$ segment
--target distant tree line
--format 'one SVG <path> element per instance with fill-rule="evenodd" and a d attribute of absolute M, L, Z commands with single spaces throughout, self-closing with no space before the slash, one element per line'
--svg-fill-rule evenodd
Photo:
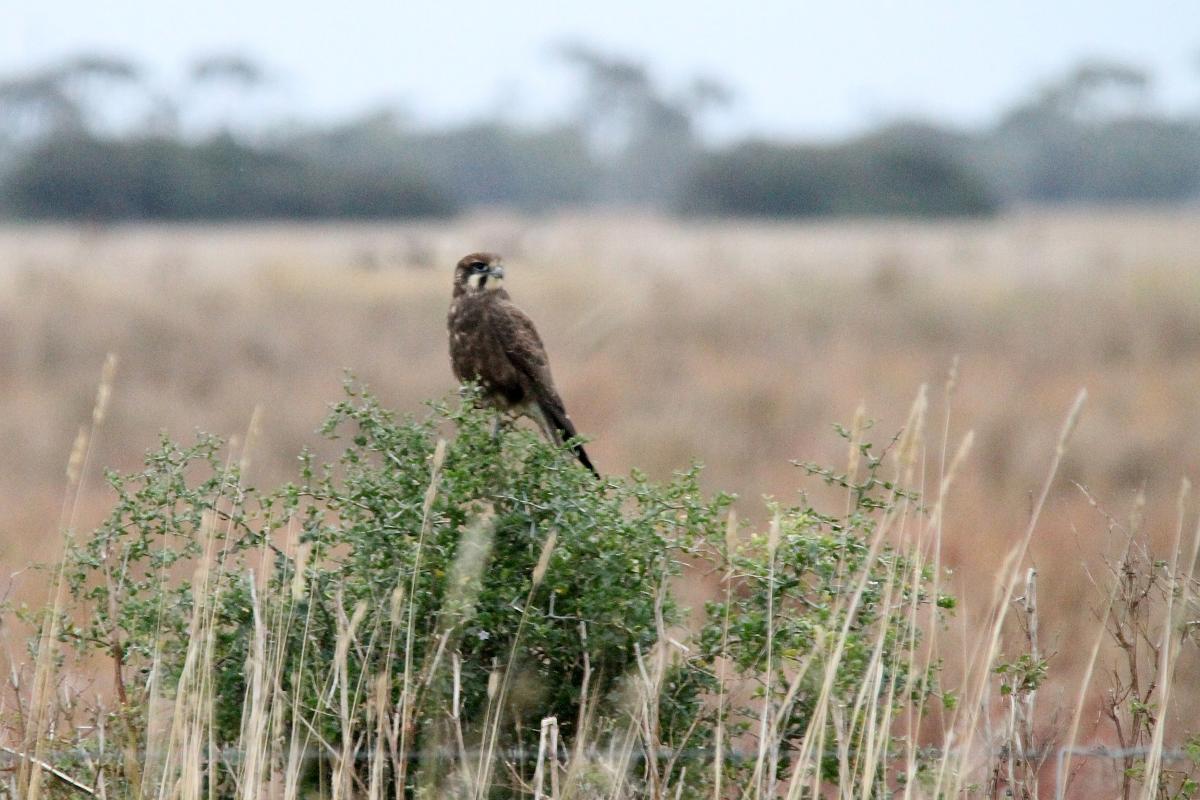
<path fill-rule="evenodd" d="M 377 218 L 448 215 L 468 207 L 490 205 L 532 210 L 603 205 L 639 206 L 686 214 L 783 217 L 835 215 L 961 216 L 987 214 L 1003 206 L 1022 203 L 1178 202 L 1200 198 L 1200 114 L 1167 116 L 1150 105 L 1151 77 L 1139 70 L 1116 63 L 1086 63 L 1034 92 L 985 130 L 958 131 L 933 123 L 899 122 L 833 145 L 747 139 L 715 148 L 698 132 L 705 117 L 727 108 L 734 94 L 714 79 L 698 79 L 681 91 L 668 91 L 654 81 L 642 64 L 572 45 L 559 53 L 579 79 L 578 102 L 567 119 L 537 130 L 494 119 L 435 130 L 424 128 L 394 112 L 375 112 L 331 127 L 292 123 L 253 131 L 221 117 L 200 132 L 186 122 L 194 107 L 221 97 L 227 108 L 246 108 L 251 95 L 270 83 L 269 73 L 248 59 L 231 55 L 204 59 L 193 65 L 187 85 L 171 94 L 152 91 L 140 67 L 120 58 L 82 57 L 27 74 L 0 78 L 0 214 L 12 218 L 90 220 L 156 219 Z M 111 109 L 142 108 L 134 124 Z"/>

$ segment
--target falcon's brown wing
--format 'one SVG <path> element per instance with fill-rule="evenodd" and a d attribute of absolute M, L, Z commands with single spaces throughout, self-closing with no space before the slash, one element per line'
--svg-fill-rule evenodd
<path fill-rule="evenodd" d="M 502 301 L 499 305 L 500 313 L 495 315 L 494 330 L 514 369 L 524 377 L 534 400 L 550 425 L 558 432 L 561 441 L 573 438 L 577 432 L 554 385 L 545 348 L 533 322 L 525 313 L 509 301 Z M 572 449 L 583 465 L 599 475 L 582 446 L 577 445 Z"/>

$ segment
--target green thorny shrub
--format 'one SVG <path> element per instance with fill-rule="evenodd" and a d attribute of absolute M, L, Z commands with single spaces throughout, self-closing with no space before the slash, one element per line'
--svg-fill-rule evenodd
<path fill-rule="evenodd" d="M 107 726 L 129 752 L 153 753 L 166 729 L 152 721 L 155 697 L 179 711 L 184 690 L 206 698 L 201 772 L 214 796 L 233 795 L 249 716 L 264 715 L 268 738 L 304 748 L 303 783 L 327 786 L 339 758 L 360 789 L 383 752 L 388 792 L 442 797 L 468 766 L 492 797 L 519 792 L 534 768 L 543 717 L 557 717 L 562 757 L 622 751 L 626 796 L 681 783 L 684 797 L 783 774 L 810 722 L 832 648 L 841 650 L 831 691 L 842 708 L 861 700 L 870 663 L 883 667 L 870 685 L 899 704 L 923 699 L 894 691 L 897 686 L 933 686 L 910 675 L 917 635 L 905 606 L 927 603 L 928 569 L 909 582 L 907 560 L 872 538 L 880 518 L 909 497 L 876 476 L 881 462 L 862 444 L 866 480 L 806 467 L 854 498 L 842 516 L 823 516 L 807 504 L 773 506 L 770 530 L 748 535 L 732 523 L 730 495 L 707 496 L 698 488 L 698 466 L 658 485 L 639 473 L 598 481 L 563 452 L 522 427 L 493 428 L 493 415 L 471 400 L 435 403 L 425 418 L 399 417 L 352 383 L 334 408 L 321 432 L 347 443 L 337 463 L 320 466 L 304 453 L 298 482 L 268 493 L 247 487 L 221 439 L 202 434 L 188 447 L 164 439 L 137 474 L 107 474 L 118 502 L 93 536 L 70 544 L 64 573 L 72 602 L 63 610 L 61 638 L 113 662 L 118 699 Z M 155 766 L 150 755 L 101 763 L 110 795 L 121 785 L 133 797 Z M 720 599 L 690 618 L 668 589 L 682 574 L 711 582 Z M 866 718 L 847 729 L 830 718 L 821 771 L 837 781 L 837 752 L 860 744 Z M 271 661 L 270 691 L 254 687 L 255 659 Z M 483 752 L 505 766 L 485 772 Z"/>

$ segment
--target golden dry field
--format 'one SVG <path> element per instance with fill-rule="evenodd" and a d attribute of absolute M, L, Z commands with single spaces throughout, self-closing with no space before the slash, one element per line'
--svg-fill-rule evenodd
<path fill-rule="evenodd" d="M 1091 646 L 1104 557 L 1119 553 L 1123 542 L 1075 484 L 1083 485 L 1117 519 L 1126 519 L 1144 492 L 1144 530 L 1163 547 L 1174 530 L 1179 482 L 1200 468 L 1200 209 L 1159 211 L 1025 212 L 970 222 L 831 221 L 798 223 L 694 222 L 635 216 L 471 217 L 448 223 L 120 227 L 7 226 L 0 230 L 0 556 L 6 576 L 55 553 L 67 459 L 80 426 L 88 422 L 105 354 L 119 355 L 111 408 L 90 455 L 77 522 L 85 529 L 109 504 L 100 468 L 133 469 L 162 430 L 181 438 L 198 428 L 230 436 L 244 431 L 256 406 L 263 409 L 250 480 L 270 485 L 291 477 L 301 447 L 332 452 L 314 433 L 348 369 L 394 408 L 420 414 L 422 401 L 455 391 L 447 360 L 444 323 L 453 264 L 465 252 L 489 248 L 505 255 L 510 293 L 540 325 L 563 396 L 601 472 L 664 475 L 697 459 L 706 465 L 706 486 L 740 493 L 744 516 L 761 516 L 760 495 L 783 497 L 809 487 L 791 460 L 844 464 L 845 445 L 832 430 L 865 403 L 880 448 L 899 430 L 922 383 L 930 388 L 929 442 L 940 442 L 945 424 L 952 449 L 969 429 L 976 443 L 952 493 L 945 528 L 945 555 L 964 628 L 985 601 L 1000 559 L 1024 529 L 1065 415 L 1080 387 L 1090 397 L 1033 540 L 1031 562 L 1041 574 L 1042 635 L 1053 679 L 1042 708 L 1073 705 L 1072 669 Z M 1170 716 L 1187 722 L 1200 710 L 1200 692 L 1173 701 Z M 943 450 L 935 445 L 923 456 L 935 481 Z M 11 591 L 22 597 L 37 589 L 17 573 Z M 957 357 L 959 375 L 948 405 L 944 386 Z M 1098 722 L 1085 714 L 1081 742 Z"/>

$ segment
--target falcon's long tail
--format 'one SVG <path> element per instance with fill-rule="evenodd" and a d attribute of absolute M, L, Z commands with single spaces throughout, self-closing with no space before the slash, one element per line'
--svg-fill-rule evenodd
<path fill-rule="evenodd" d="M 586 451 L 582 445 L 577 444 L 572 447 L 574 453 L 583 466 L 585 466 L 595 477 L 599 478 L 600 476 L 597 470 L 591 461 Z"/>
<path fill-rule="evenodd" d="M 541 413 L 548 437 L 552 436 L 552 440 L 560 444 L 576 436 L 577 432 L 573 424 L 562 408 L 552 403 L 539 403 L 538 408 Z M 599 474 L 582 445 L 577 443 L 572 445 L 571 449 L 581 464 L 599 478 Z"/>

